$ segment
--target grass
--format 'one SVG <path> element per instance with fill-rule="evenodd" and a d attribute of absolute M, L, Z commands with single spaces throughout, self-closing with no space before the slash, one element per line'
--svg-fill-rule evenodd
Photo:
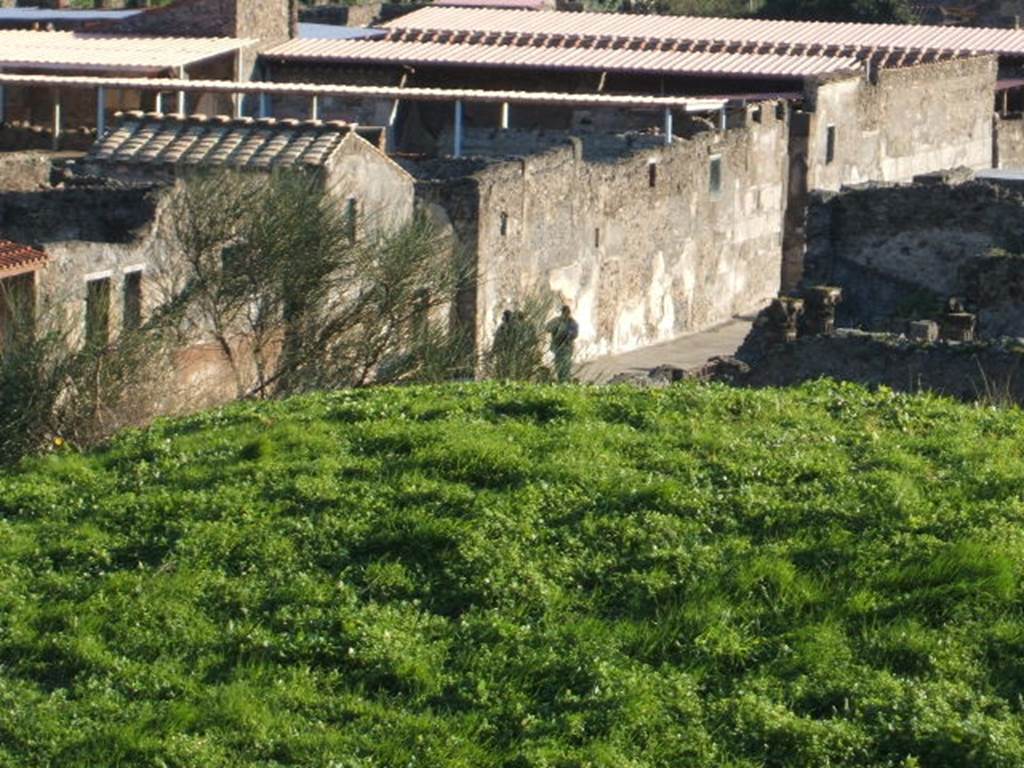
<path fill-rule="evenodd" d="M 478 768 L 864 766 L 1020 766 L 1024 764 L 1024 419 L 1021 410 L 971 407 L 936 398 L 820 382 L 789 391 L 752 391 L 684 384 L 662 391 L 485 385 L 347 392 L 238 406 L 125 434 L 89 456 L 57 452 L 0 475 L 0 766 L 289 766 Z"/>

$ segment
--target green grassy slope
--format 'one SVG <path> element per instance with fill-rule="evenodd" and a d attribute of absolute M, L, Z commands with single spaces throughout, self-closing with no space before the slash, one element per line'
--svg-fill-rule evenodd
<path fill-rule="evenodd" d="M 122 436 L 107 450 L 87 456 L 51 456 L 0 477 L 0 766 L 188 766 L 486 767 L 1024 766 L 1024 415 L 841 385 L 817 384 L 790 391 L 747 391 L 685 385 L 662 391 L 480 385 L 341 393 L 228 409 Z"/>

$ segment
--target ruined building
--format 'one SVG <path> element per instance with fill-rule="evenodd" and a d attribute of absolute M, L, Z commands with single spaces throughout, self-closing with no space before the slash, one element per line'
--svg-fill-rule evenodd
<path fill-rule="evenodd" d="M 887 26 L 437 7 L 415 11 L 381 26 L 330 37 L 306 37 L 283 0 L 179 0 L 166 8 L 128 13 L 94 11 L 60 31 L 0 31 L 0 80 L 4 146 L 66 147 L 70 132 L 90 146 L 69 175 L 138 184 L 173 183 L 179 169 L 220 165 L 248 170 L 304 165 L 321 134 L 337 133 L 337 144 L 324 165 L 327 182 L 358 209 L 400 222 L 418 206 L 449 226 L 460 250 L 475 266 L 476 281 L 466 286 L 457 319 L 472 326 L 478 349 L 486 348 L 503 310 L 540 291 L 570 305 L 580 325 L 579 349 L 586 355 L 623 351 L 715 325 L 739 313 L 752 312 L 802 279 L 808 243 L 808 206 L 813 193 L 865 182 L 906 182 L 923 173 L 959 166 L 978 169 L 1010 165 L 1024 157 L 1022 108 L 1024 31 Z M 117 246 L 67 226 L 28 228 L 21 219 L 38 200 L 30 221 L 59 216 L 54 200 L 87 207 L 72 182 L 62 188 L 0 193 L 0 222 L 0 235 L 44 247 L 51 271 L 63 275 L 82 301 L 96 294 L 92 279 L 122 280 L 125 266 L 149 264 L 147 237 L 159 237 L 159 227 L 125 230 Z M 125 107 L 145 113 L 114 118 Z M 14 14 L 0 14 L 0 25 L 13 24 Z"/>

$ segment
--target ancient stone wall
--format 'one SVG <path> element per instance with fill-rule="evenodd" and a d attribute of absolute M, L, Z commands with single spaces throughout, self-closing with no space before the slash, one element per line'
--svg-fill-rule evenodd
<path fill-rule="evenodd" d="M 357 134 L 350 133 L 329 162 L 325 181 L 327 190 L 340 201 L 352 201 L 359 228 L 374 230 L 389 230 L 406 223 L 412 218 L 414 203 L 414 179 L 410 174 Z"/>
<path fill-rule="evenodd" d="M 808 213 L 805 282 L 836 284 L 844 287 L 845 299 L 838 312 L 841 322 L 876 329 L 897 329 L 902 321 L 925 315 L 937 302 L 954 295 L 965 299 L 979 314 L 979 331 L 985 335 L 1024 335 L 1024 296 L 1018 295 L 1024 275 L 1024 259 L 1013 254 L 1024 253 L 1024 195 L 1018 190 L 981 181 L 945 183 L 937 179 L 906 185 L 868 185 L 862 188 L 812 195 Z M 990 255 L 994 248 L 1007 252 L 1002 255 Z"/>
<path fill-rule="evenodd" d="M 914 342 L 888 335 L 851 332 L 841 332 L 837 335 L 807 337 L 777 347 L 754 363 L 736 382 L 743 385 L 781 387 L 825 377 L 908 392 L 930 391 L 964 400 L 987 400 L 996 402 L 1024 404 L 1024 346 L 1012 340 L 1005 339 L 989 343 Z"/>
<path fill-rule="evenodd" d="M 992 167 L 992 120 L 997 61 L 992 57 L 977 57 L 878 71 L 876 83 L 861 76 L 810 83 L 806 91 L 810 116 L 808 152 L 808 187 L 813 190 L 838 190 L 841 186 L 869 181 L 908 181 L 918 174 L 960 166 L 978 169 Z M 834 126 L 834 157 L 830 162 L 827 156 L 829 126 Z"/>
<path fill-rule="evenodd" d="M 801 280 L 806 233 L 803 227 L 807 200 L 803 190 L 839 190 L 842 186 L 867 182 L 909 181 L 916 175 L 961 166 L 977 169 L 993 166 L 993 111 L 997 65 L 995 57 L 977 57 L 875 71 L 870 79 L 863 75 L 830 77 L 810 81 L 805 88 L 805 109 L 795 114 L 790 139 L 790 202 L 786 225 L 783 287 L 790 290 Z"/>
<path fill-rule="evenodd" d="M 996 142 L 995 157 L 996 161 L 995 166 L 1001 168 L 1024 168 L 1024 115 L 1018 115 L 1011 118 L 997 119 L 995 126 L 995 138 Z"/>
<path fill-rule="evenodd" d="M 477 262 L 476 323 L 478 347 L 487 347 L 503 311 L 539 291 L 570 305 L 580 326 L 580 357 L 628 350 L 714 325 L 734 315 L 755 310 L 778 291 L 786 168 L 786 124 L 764 109 L 761 123 L 751 121 L 748 128 L 700 135 L 692 139 L 646 149 L 624 148 L 619 153 L 590 153 L 582 140 L 532 157 L 494 163 L 472 174 L 473 184 L 458 183 L 480 197 L 473 209 Z M 466 215 L 466 205 L 454 220 Z"/>

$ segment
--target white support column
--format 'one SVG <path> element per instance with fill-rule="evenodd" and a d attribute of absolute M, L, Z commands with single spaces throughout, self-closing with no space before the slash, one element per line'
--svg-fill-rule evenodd
<path fill-rule="evenodd" d="M 53 113 L 52 136 L 52 149 L 55 151 L 59 149 L 59 145 L 62 125 L 61 105 L 61 93 L 58 88 L 54 88 L 53 93 Z"/>
<path fill-rule="evenodd" d="M 719 112 L 719 130 L 723 132 L 727 130 L 727 114 L 726 109 L 723 105 Z"/>
<path fill-rule="evenodd" d="M 157 113 L 163 113 L 163 92 L 156 91 L 155 98 L 154 108 Z"/>
<path fill-rule="evenodd" d="M 502 102 L 500 114 L 500 126 L 501 130 L 507 130 L 509 127 L 509 102 Z"/>
<path fill-rule="evenodd" d="M 106 88 L 103 86 L 98 86 L 97 91 L 97 115 L 96 120 L 97 138 L 101 138 L 105 132 L 106 124 Z"/>
<path fill-rule="evenodd" d="M 263 92 L 259 94 L 259 103 L 258 116 L 261 118 L 269 117 L 271 108 L 270 105 L 270 98 L 269 93 Z"/>
<path fill-rule="evenodd" d="M 310 112 L 310 119 L 315 121 L 319 119 L 319 98 L 317 94 L 311 95 Z"/>
<path fill-rule="evenodd" d="M 453 156 L 459 159 L 462 155 L 463 131 L 463 105 L 461 100 L 456 100 L 454 106 L 454 124 L 453 147 Z"/>
<path fill-rule="evenodd" d="M 236 119 L 238 119 L 242 117 L 244 113 L 245 93 L 235 93 L 233 96 L 233 114 Z"/>
<path fill-rule="evenodd" d="M 664 126 L 663 130 L 664 134 L 664 143 L 669 146 L 673 141 L 673 115 L 670 107 L 664 107 Z"/>
<path fill-rule="evenodd" d="M 177 113 L 183 116 L 187 113 L 187 95 L 185 91 L 178 91 L 177 96 Z M 178 79 L 183 80 L 187 80 L 187 74 L 184 66 L 178 67 Z"/>

